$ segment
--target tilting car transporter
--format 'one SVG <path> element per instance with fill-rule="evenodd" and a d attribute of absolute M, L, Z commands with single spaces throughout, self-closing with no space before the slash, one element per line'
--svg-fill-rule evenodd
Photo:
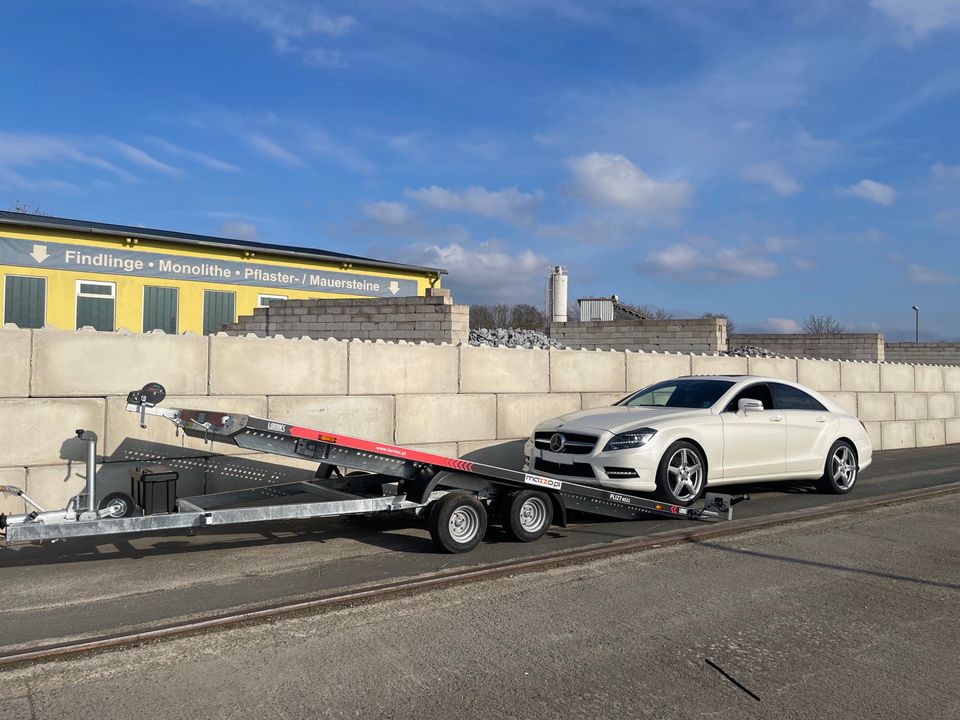
<path fill-rule="evenodd" d="M 209 526 L 353 515 L 407 510 L 425 518 L 434 542 L 446 552 L 459 553 L 471 550 L 484 539 L 490 511 L 512 538 L 526 543 L 542 537 L 553 523 L 564 526 L 568 509 L 621 519 L 638 519 L 656 516 L 697 520 L 732 519 L 732 505 L 747 497 L 708 493 L 701 507 L 686 507 L 520 471 L 437 455 L 252 416 L 200 410 L 158 407 L 167 394 L 161 384 L 151 383 L 128 395 L 126 410 L 140 414 L 140 425 L 145 429 L 147 414 L 167 418 L 188 436 L 232 444 L 253 451 L 315 461 L 319 465 L 315 480 L 255 487 L 189 497 L 176 497 L 174 476 L 170 505 L 134 501 L 135 494 L 111 493 L 96 503 L 96 435 L 79 429 L 78 438 L 87 442 L 86 491 L 74 497 L 63 510 L 46 511 L 18 487 L 0 486 L 0 491 L 20 497 L 35 510 L 23 515 L 0 516 L 7 543 L 50 540 L 183 529 L 190 531 Z M 361 472 L 342 474 L 340 467 Z"/>

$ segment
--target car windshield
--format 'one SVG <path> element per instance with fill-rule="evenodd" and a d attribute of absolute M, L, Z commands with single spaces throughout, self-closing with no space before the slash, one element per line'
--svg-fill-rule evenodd
<path fill-rule="evenodd" d="M 642 389 L 618 402 L 619 406 L 646 406 L 692 408 L 708 408 L 714 405 L 721 396 L 734 385 L 733 381 L 713 379 L 675 379 L 658 383 Z"/>

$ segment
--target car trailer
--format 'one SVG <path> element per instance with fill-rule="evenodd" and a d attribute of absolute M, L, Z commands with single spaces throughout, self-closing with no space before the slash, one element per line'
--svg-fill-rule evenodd
<path fill-rule="evenodd" d="M 151 383 L 128 395 L 126 409 L 139 415 L 142 429 L 149 414 L 171 420 L 187 436 L 236 445 L 247 450 L 318 462 L 315 479 L 185 497 L 176 495 L 176 473 L 166 473 L 162 479 L 141 477 L 158 486 L 147 492 L 111 493 L 96 504 L 96 434 L 78 429 L 78 439 L 87 443 L 86 488 L 61 510 L 47 511 L 16 486 L 0 486 L 0 492 L 18 496 L 35 510 L 23 515 L 0 516 L 0 529 L 4 529 L 7 544 L 183 529 L 190 532 L 209 526 L 406 511 L 426 519 L 434 543 L 451 554 L 469 551 L 482 541 L 491 514 L 513 539 L 528 543 L 544 535 L 552 524 L 565 526 L 568 509 L 621 519 L 662 517 L 709 521 L 732 518 L 732 506 L 748 497 L 707 493 L 701 507 L 684 507 L 626 493 L 361 439 L 254 416 L 192 409 L 158 407 L 167 394 L 159 383 Z M 341 473 L 340 467 L 360 472 Z M 162 501 L 169 490 L 170 503 Z"/>

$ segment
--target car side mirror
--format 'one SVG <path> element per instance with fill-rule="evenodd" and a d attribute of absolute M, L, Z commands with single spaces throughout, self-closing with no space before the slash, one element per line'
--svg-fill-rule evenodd
<path fill-rule="evenodd" d="M 746 398 L 743 398 L 738 401 L 738 410 L 746 412 L 757 411 L 763 411 L 764 409 L 763 403 L 759 400 Z"/>

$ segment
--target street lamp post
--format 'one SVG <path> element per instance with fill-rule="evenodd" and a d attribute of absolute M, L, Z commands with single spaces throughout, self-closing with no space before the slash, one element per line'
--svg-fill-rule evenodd
<path fill-rule="evenodd" d="M 913 305 L 912 308 L 915 313 L 915 344 L 919 342 L 919 305 Z"/>

